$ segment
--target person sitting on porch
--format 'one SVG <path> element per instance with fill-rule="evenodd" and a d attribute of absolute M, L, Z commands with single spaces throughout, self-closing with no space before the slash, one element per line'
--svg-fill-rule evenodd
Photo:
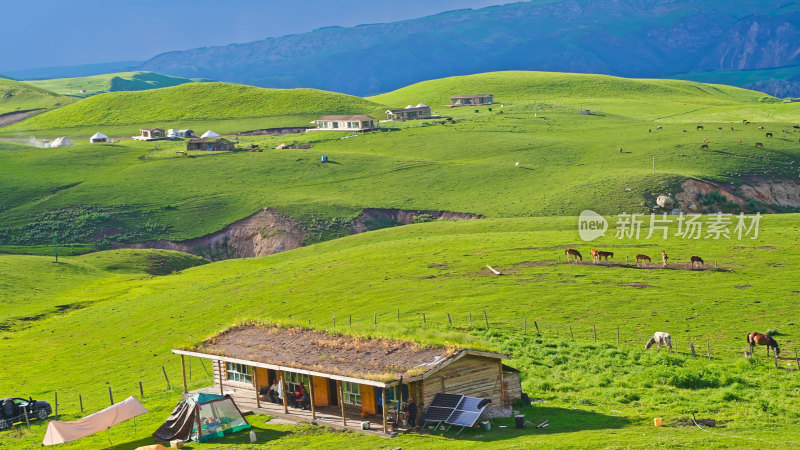
<path fill-rule="evenodd" d="M 301 402 L 305 394 L 305 390 L 303 384 L 299 384 L 296 389 L 294 395 L 289 395 L 289 399 L 291 406 L 296 408 L 301 407 Z"/>
<path fill-rule="evenodd" d="M 283 393 L 282 384 L 276 379 L 274 379 L 272 384 L 269 388 L 267 394 L 270 401 L 277 404 L 282 403 Z"/>

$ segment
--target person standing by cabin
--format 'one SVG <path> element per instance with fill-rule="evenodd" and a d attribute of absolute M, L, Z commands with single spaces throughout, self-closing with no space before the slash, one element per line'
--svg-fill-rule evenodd
<path fill-rule="evenodd" d="M 273 379 L 273 382 L 269 389 L 268 394 L 270 401 L 277 404 L 282 403 L 283 393 L 281 382 L 280 384 L 277 379 Z"/>
<path fill-rule="evenodd" d="M 416 424 L 418 412 L 418 408 L 416 403 L 413 397 L 409 397 L 406 409 L 406 413 L 407 425 L 410 430 L 416 428 Z"/>

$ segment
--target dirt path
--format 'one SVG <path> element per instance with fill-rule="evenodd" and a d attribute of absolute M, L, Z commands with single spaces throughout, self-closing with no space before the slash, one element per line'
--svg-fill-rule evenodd
<path fill-rule="evenodd" d="M 0 114 L 0 128 L 14 124 L 30 117 L 39 113 L 45 110 L 41 108 L 32 110 L 18 111 L 8 113 Z"/>

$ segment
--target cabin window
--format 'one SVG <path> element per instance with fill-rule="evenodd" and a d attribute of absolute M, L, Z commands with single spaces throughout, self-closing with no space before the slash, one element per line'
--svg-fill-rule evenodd
<path fill-rule="evenodd" d="M 331 128 L 339 128 L 339 123 L 337 122 L 332 122 L 333 127 Z"/>
<path fill-rule="evenodd" d="M 244 365 L 235 363 L 227 363 L 227 377 L 229 381 L 233 381 L 245 383 L 252 384 L 252 367 Z"/>
<path fill-rule="evenodd" d="M 285 380 L 290 392 L 295 392 L 300 384 L 304 384 L 304 388 L 308 383 L 308 379 L 307 375 L 290 372 L 285 372 Z"/>
<path fill-rule="evenodd" d="M 359 386 L 357 383 L 353 383 L 343 381 L 341 382 L 343 394 L 343 399 L 345 403 L 353 405 L 361 405 L 361 396 Z"/>

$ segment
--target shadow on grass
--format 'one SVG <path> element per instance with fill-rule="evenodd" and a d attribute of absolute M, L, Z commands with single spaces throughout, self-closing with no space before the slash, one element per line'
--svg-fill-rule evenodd
<path fill-rule="evenodd" d="M 432 434 L 459 439 L 483 441 L 497 441 L 531 435 L 547 435 L 585 431 L 590 430 L 618 429 L 630 424 L 625 417 L 611 416 L 591 411 L 541 406 L 522 407 L 519 413 L 525 415 L 526 427 L 521 429 L 515 428 L 515 418 L 491 419 L 491 430 L 487 431 L 479 427 L 466 429 L 458 435 L 459 427 L 451 427 L 448 432 L 425 430 L 424 434 Z M 536 428 L 537 425 L 542 423 L 549 420 L 549 426 L 545 428 Z"/>
<path fill-rule="evenodd" d="M 251 444 L 249 438 L 250 430 L 243 430 L 233 434 L 205 443 L 223 447 L 242 444 Z M 283 431 L 266 428 L 260 428 L 255 426 L 251 429 L 255 430 L 258 444 L 265 444 L 278 439 L 292 432 L 288 431 Z M 119 450 L 131 450 L 143 446 L 153 445 L 157 443 L 151 436 L 134 441 L 107 447 L 108 449 Z M 197 442 L 187 442 L 183 448 L 189 449 L 194 448 L 199 448 Z"/>

